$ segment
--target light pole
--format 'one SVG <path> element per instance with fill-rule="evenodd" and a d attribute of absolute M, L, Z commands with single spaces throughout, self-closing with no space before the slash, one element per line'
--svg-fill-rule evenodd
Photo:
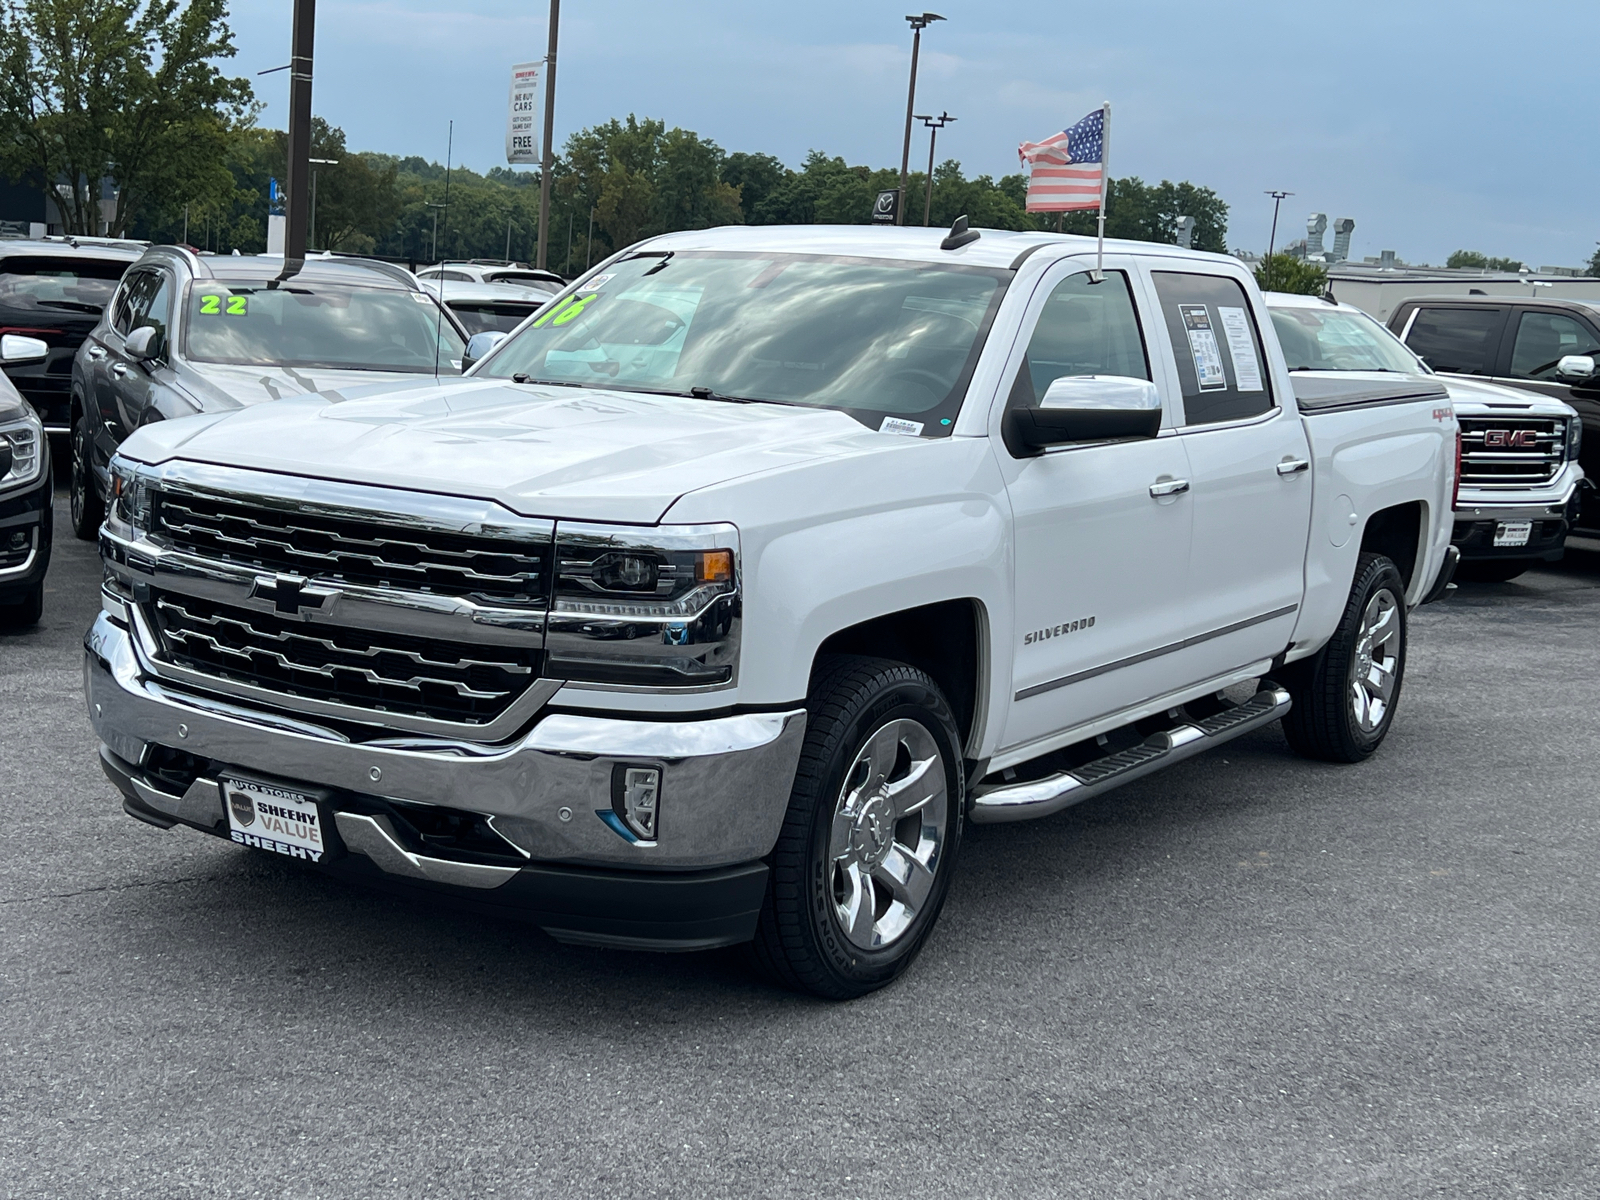
<path fill-rule="evenodd" d="M 1264 193 L 1274 198 L 1274 213 L 1269 241 L 1269 249 L 1263 272 L 1265 283 L 1264 290 L 1271 290 L 1270 286 L 1273 281 L 1273 270 L 1271 262 L 1275 248 L 1275 235 L 1281 201 L 1295 193 L 1279 190 L 1268 190 Z"/>
<path fill-rule="evenodd" d="M 905 225 L 905 204 L 908 181 L 909 159 L 919 55 L 921 31 L 933 22 L 946 19 L 938 14 L 925 12 L 919 15 L 907 15 L 906 18 L 913 32 L 913 44 L 903 145 L 896 224 Z"/>
<path fill-rule="evenodd" d="M 311 202 L 308 241 L 308 249 L 315 250 L 315 226 L 317 203 L 317 174 L 316 167 L 322 165 L 338 165 L 338 160 L 334 160 L 319 158 L 308 158 L 308 163 L 312 165 L 311 174 Z"/>
<path fill-rule="evenodd" d="M 434 262 L 438 262 L 437 245 L 439 211 L 444 209 L 447 205 L 430 202 L 425 202 L 426 207 L 434 210 L 432 245 L 430 256 Z"/>
<path fill-rule="evenodd" d="M 308 163 L 311 146 L 311 114 L 315 13 L 315 0 L 294 0 L 291 41 L 290 96 L 287 142 L 287 197 L 284 254 L 285 277 L 297 270 L 306 253 L 308 222 Z"/>
<path fill-rule="evenodd" d="M 546 85 L 541 172 L 539 221 L 537 236 L 536 267 L 546 270 L 548 246 L 547 230 L 549 219 L 552 183 L 553 153 L 551 143 L 553 138 L 555 82 L 559 17 L 559 0 L 549 0 L 549 27 L 546 66 Z"/>
<path fill-rule="evenodd" d="M 930 145 L 924 220 L 925 227 L 930 224 L 936 137 L 939 130 L 957 119 L 942 111 L 940 117 L 922 116 L 917 117 L 930 131 Z"/>

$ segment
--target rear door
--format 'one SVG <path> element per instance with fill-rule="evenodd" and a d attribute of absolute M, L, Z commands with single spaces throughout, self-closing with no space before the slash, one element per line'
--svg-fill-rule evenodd
<path fill-rule="evenodd" d="M 1197 682 L 1281 653 L 1289 643 L 1302 597 L 1312 492 L 1309 444 L 1292 396 L 1278 396 L 1263 337 L 1266 322 L 1240 278 L 1187 260 L 1152 268 L 1149 279 L 1161 311 L 1162 339 L 1179 381 L 1183 413 L 1177 433 L 1189 460 L 1194 525 L 1189 548 L 1189 576 L 1182 628 L 1184 675 Z"/>
<path fill-rule="evenodd" d="M 1419 306 L 1406 316 L 1398 331 L 1403 341 L 1436 372 L 1485 377 L 1496 375 L 1509 305 L 1466 305 L 1428 304 Z"/>
<path fill-rule="evenodd" d="M 1013 510 L 1016 609 L 1012 699 L 1005 722 L 1002 749 L 1015 750 L 1161 694 L 1173 684 L 1162 653 L 1179 635 L 1185 601 L 1191 519 L 1185 450 L 1177 437 L 1070 444 L 1033 456 L 1014 456 L 996 430 L 993 439 Z M 1165 393 L 1169 380 L 1152 370 L 1136 297 L 1140 287 L 1133 261 L 1107 256 L 1104 282 L 1092 283 L 1085 260 L 1057 263 L 1043 278 L 1030 301 L 1005 377 L 1013 380 L 1009 405 L 1033 406 L 1055 378 L 1068 375 L 1111 375 L 1153 379 Z"/>

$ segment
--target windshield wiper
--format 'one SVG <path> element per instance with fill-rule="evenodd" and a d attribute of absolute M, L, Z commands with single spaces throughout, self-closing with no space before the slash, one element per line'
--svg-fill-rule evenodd
<path fill-rule="evenodd" d="M 67 300 L 40 299 L 35 302 L 38 307 L 46 307 L 61 308 L 96 315 L 103 313 L 104 307 L 87 303 Z"/>

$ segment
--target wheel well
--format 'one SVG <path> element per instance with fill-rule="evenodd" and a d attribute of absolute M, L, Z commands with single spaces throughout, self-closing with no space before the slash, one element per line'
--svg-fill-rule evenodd
<path fill-rule="evenodd" d="M 1416 564 L 1423 525 L 1423 505 L 1419 500 L 1381 510 L 1373 514 L 1366 524 L 1360 547 L 1362 551 L 1382 554 L 1394 561 L 1409 591 Z"/>
<path fill-rule="evenodd" d="M 981 605 L 976 600 L 964 599 L 937 603 L 881 616 L 831 634 L 818 649 L 818 655 L 848 653 L 895 659 L 926 672 L 939 686 L 951 706 L 964 742 L 971 737 L 980 694 Z"/>

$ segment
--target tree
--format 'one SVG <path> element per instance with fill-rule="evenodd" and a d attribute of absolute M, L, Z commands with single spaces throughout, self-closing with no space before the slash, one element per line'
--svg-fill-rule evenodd
<path fill-rule="evenodd" d="M 1255 276 L 1261 290 L 1323 296 L 1327 288 L 1327 272 L 1324 267 L 1295 258 L 1287 254 L 1277 253 L 1266 258 L 1255 269 Z"/>
<path fill-rule="evenodd" d="M 233 178 L 225 163 L 231 136 L 252 118 L 252 91 L 247 80 L 225 78 L 213 62 L 235 54 L 222 0 L 101 0 L 23 0 L 0 14 L 0 164 L 13 179 L 30 177 L 53 189 L 68 233 L 100 233 L 102 178 L 112 180 L 116 195 L 107 230 L 120 237 L 144 209 L 198 201 L 222 206 L 232 194 Z"/>
<path fill-rule="evenodd" d="M 1600 249 L 1597 249 L 1589 261 L 1587 274 L 1592 277 L 1600 277 Z"/>
<path fill-rule="evenodd" d="M 1477 251 L 1457 250 L 1449 255 L 1446 266 L 1450 268 L 1473 268 L 1483 270 L 1506 271 L 1519 271 L 1523 265 L 1519 260 L 1501 257 L 1489 257 Z"/>

